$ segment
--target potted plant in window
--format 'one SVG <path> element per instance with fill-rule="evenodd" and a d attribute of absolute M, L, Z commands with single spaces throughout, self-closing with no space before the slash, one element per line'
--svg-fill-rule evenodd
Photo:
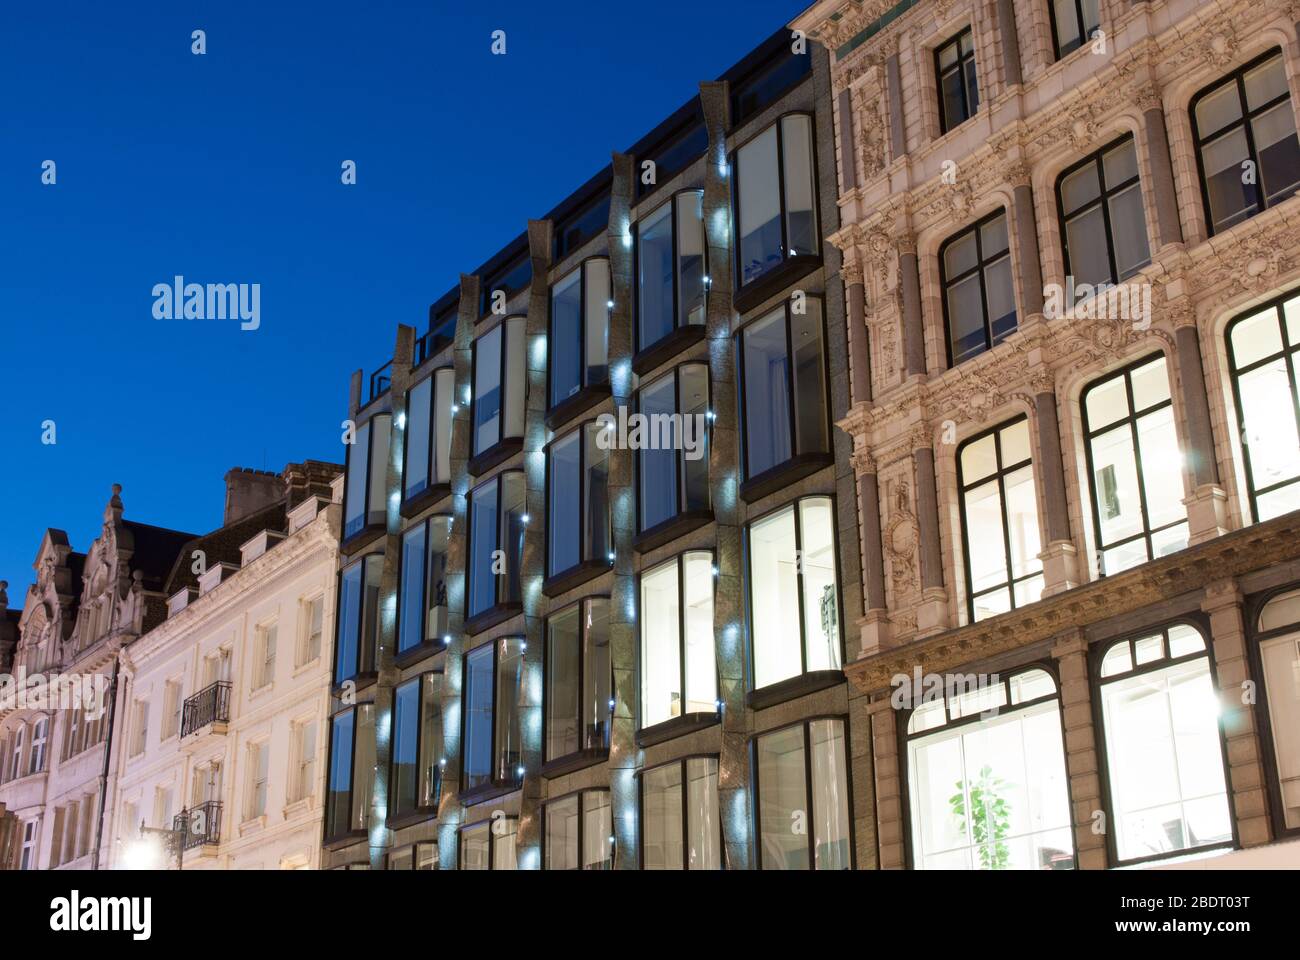
<path fill-rule="evenodd" d="M 989 765 L 983 765 L 977 779 L 957 781 L 955 785 L 957 792 L 948 800 L 961 832 L 968 835 L 977 848 L 981 868 L 989 870 L 1006 869 L 1010 866 L 1010 847 L 1004 842 L 1010 831 L 1010 807 L 1008 801 L 1001 795 L 1006 783 L 994 775 Z"/>

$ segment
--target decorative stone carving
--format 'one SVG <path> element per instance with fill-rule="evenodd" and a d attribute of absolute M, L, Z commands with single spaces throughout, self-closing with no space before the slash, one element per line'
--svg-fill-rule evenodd
<path fill-rule="evenodd" d="M 891 482 L 889 518 L 882 537 L 883 546 L 890 563 L 890 573 L 896 592 L 910 588 L 915 583 L 918 537 L 918 528 L 911 504 L 911 483 L 906 479 L 900 478 Z"/>

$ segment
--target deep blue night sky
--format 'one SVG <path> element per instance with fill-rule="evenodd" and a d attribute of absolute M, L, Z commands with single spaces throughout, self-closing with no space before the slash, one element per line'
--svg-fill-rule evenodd
<path fill-rule="evenodd" d="M 221 524 L 225 472 L 234 465 L 276 470 L 304 457 L 339 461 L 350 371 L 376 368 L 389 358 L 397 322 L 426 329 L 428 305 L 552 207 L 691 96 L 700 80 L 715 78 L 806 6 L 797 0 L 657 0 L 653 3 L 421 2 L 96 2 L 7 3 L 0 32 L 0 322 L 4 333 L 3 414 L 0 418 L 0 579 L 10 580 L 10 605 L 20 606 L 44 528 L 61 528 L 82 552 L 97 534 L 112 482 L 120 482 L 128 518 L 200 533 Z M 261 328 L 245 333 L 236 321 L 155 320 L 151 289 L 178 274 L 193 282 L 261 284 Z M 507 56 L 490 54 L 490 33 L 507 31 Z M 357 163 L 358 185 L 340 184 L 341 162 Z M 206 30 L 207 54 L 191 54 L 191 31 Z M 44 160 L 57 163 L 57 185 L 40 184 Z M 56 421 L 57 444 L 41 443 L 45 420 Z"/>

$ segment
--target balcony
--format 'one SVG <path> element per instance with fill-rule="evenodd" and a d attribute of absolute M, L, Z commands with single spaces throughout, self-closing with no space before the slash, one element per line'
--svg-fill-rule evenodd
<path fill-rule="evenodd" d="M 173 830 L 179 839 L 183 850 L 189 850 L 207 845 L 217 845 L 220 841 L 222 817 L 222 803 L 218 801 L 207 801 L 180 813 L 173 819 Z"/>
<path fill-rule="evenodd" d="M 232 685 L 231 681 L 216 681 L 184 701 L 183 708 L 181 735 L 182 739 L 213 725 L 215 733 L 224 733 L 229 717 Z"/>

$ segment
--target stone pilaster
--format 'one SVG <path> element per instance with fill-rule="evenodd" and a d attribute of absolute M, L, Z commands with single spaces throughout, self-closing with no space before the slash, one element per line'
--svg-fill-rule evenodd
<path fill-rule="evenodd" d="M 899 159 L 907 154 L 903 100 L 904 99 L 899 54 L 895 51 L 887 57 L 885 68 L 890 125 L 890 161 Z"/>
<path fill-rule="evenodd" d="M 1058 636 L 1050 653 L 1057 662 L 1060 681 L 1060 696 L 1065 744 L 1065 755 L 1072 807 L 1071 813 L 1078 864 L 1081 869 L 1105 869 L 1108 865 L 1108 852 L 1103 830 L 1109 826 L 1104 818 L 1099 771 L 1099 759 L 1094 728 L 1088 665 L 1088 645 L 1083 630 L 1076 629 Z"/>
<path fill-rule="evenodd" d="M 907 236 L 897 240 L 899 280 L 902 296 L 903 334 L 906 376 L 923 376 L 926 372 L 924 324 L 922 312 L 916 243 L 914 236 Z"/>
<path fill-rule="evenodd" d="M 1210 411 L 1194 311 L 1190 307 L 1179 313 L 1174 333 L 1178 367 L 1179 398 L 1186 423 L 1186 444 L 1184 454 L 1187 461 L 1191 492 L 1183 501 L 1187 508 L 1189 525 L 1189 543 L 1194 545 L 1221 535 L 1229 529 L 1227 495 L 1220 483 L 1215 453 Z"/>
<path fill-rule="evenodd" d="M 1077 568 L 1077 550 L 1071 538 L 1056 398 L 1051 377 L 1044 377 L 1034 382 L 1039 454 L 1039 474 L 1043 487 L 1046 522 L 1043 551 L 1040 555 L 1044 569 L 1044 597 L 1070 589 L 1079 584 Z"/>
<path fill-rule="evenodd" d="M 1004 82 L 1008 87 L 1020 84 L 1022 80 L 1022 73 L 1018 31 L 1015 19 L 1013 0 L 996 0 L 996 16 L 998 33 L 1001 45 Z"/>
<path fill-rule="evenodd" d="M 942 551 L 939 520 L 934 450 L 929 428 L 922 425 L 913 429 L 912 438 L 916 496 L 916 513 L 919 543 L 922 601 L 917 613 L 918 634 L 923 636 L 941 631 L 948 628 L 947 592 L 944 586 Z"/>
<path fill-rule="evenodd" d="M 1152 85 L 1139 90 L 1137 102 L 1143 113 L 1143 127 L 1152 194 L 1156 210 L 1157 249 L 1172 244 L 1182 244 L 1183 236 L 1178 210 L 1178 202 L 1164 112 L 1158 88 Z"/>
<path fill-rule="evenodd" d="M 863 566 L 864 604 L 865 615 L 861 623 L 862 632 L 861 647 L 862 655 L 869 655 L 889 644 L 884 562 L 878 480 L 875 459 L 864 449 L 859 449 L 852 455 L 856 479 L 860 542 Z"/>
<path fill-rule="evenodd" d="M 1033 195 L 1028 168 L 1022 162 L 1012 162 L 1006 169 L 1006 178 L 1013 188 L 1012 219 L 1015 229 L 1015 246 L 1019 268 L 1021 321 L 1022 327 L 1028 318 L 1043 314 L 1044 296 L 1039 242 L 1037 237 Z"/>
<path fill-rule="evenodd" d="M 872 399 L 872 393 L 867 326 L 865 322 L 865 289 L 862 265 L 855 259 L 846 259 L 841 270 L 845 288 L 849 332 L 851 403 L 868 402 Z"/>
<path fill-rule="evenodd" d="M 880 869 L 904 869 L 905 859 L 903 836 L 905 812 L 903 808 L 901 787 L 906 758 L 899 756 L 899 734 L 896 714 L 887 697 L 869 704 L 872 734 L 875 793 L 876 832 L 878 843 Z"/>

